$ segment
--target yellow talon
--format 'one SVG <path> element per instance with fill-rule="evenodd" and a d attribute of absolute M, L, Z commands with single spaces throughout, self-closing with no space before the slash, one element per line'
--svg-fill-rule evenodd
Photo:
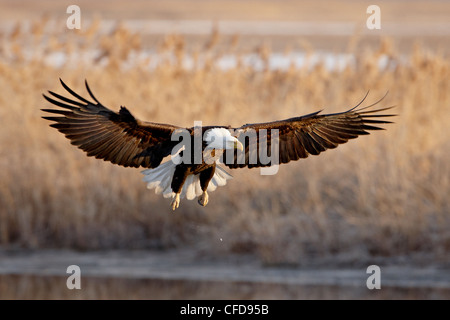
<path fill-rule="evenodd" d="M 209 196 L 208 198 L 208 194 L 205 190 L 203 193 L 203 194 L 198 197 L 198 203 L 203 206 L 206 206 L 208 202 Z"/>
<path fill-rule="evenodd" d="M 178 192 L 175 196 L 175 198 L 173 199 L 171 204 L 172 210 L 176 210 L 179 206 L 180 202 L 180 195 Z"/>

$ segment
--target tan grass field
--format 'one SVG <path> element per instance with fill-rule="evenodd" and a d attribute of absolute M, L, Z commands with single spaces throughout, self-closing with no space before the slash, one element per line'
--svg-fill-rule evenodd
<path fill-rule="evenodd" d="M 213 34 L 200 48 L 189 49 L 183 36 L 169 35 L 158 44 L 157 51 L 161 56 L 175 56 L 173 63 L 167 61 L 150 70 L 151 58 L 130 65 L 130 57 L 146 50 L 139 35 L 120 27 L 110 35 L 100 34 L 94 26 L 77 33 L 45 34 L 37 27 L 30 33 L 23 33 L 19 26 L 13 33 L 3 34 L 0 52 L 0 245 L 4 247 L 99 249 L 135 249 L 189 247 L 209 256 L 243 253 L 257 256 L 264 263 L 274 265 L 284 264 L 307 265 L 319 261 L 358 264 L 377 259 L 419 256 L 422 264 L 449 263 L 450 241 L 450 128 L 450 60 L 439 53 L 418 45 L 405 57 L 397 53 L 395 40 L 381 39 L 376 50 L 355 48 L 355 65 L 340 71 L 329 70 L 322 65 L 284 70 L 256 70 L 241 65 L 224 71 L 215 64 L 223 54 L 244 55 L 237 45 L 217 48 L 214 40 L 221 34 Z M 276 176 L 261 176 L 257 169 L 231 171 L 235 179 L 211 194 L 209 206 L 202 208 L 194 201 L 183 201 L 176 212 L 171 212 L 168 201 L 146 189 L 139 170 L 123 168 L 88 157 L 42 119 L 40 108 L 50 107 L 41 96 L 47 90 L 63 93 L 58 77 L 84 96 L 84 78 L 88 81 L 97 98 L 114 111 L 124 104 L 139 119 L 191 127 L 196 119 L 211 124 L 239 126 L 245 123 L 269 121 L 301 115 L 322 109 L 328 113 L 346 110 L 358 103 L 370 88 L 367 104 L 376 101 L 389 90 L 389 95 L 379 106 L 397 106 L 395 124 L 385 126 L 387 130 L 359 138 L 319 156 L 284 165 Z M 73 58 L 59 68 L 49 65 L 46 59 L 57 50 Z M 200 53 L 209 58 L 192 69 L 184 69 L 181 62 L 185 56 L 197 57 Z M 253 51 L 264 63 L 270 55 L 271 48 L 263 45 Z M 93 50 L 97 53 L 95 58 L 74 65 L 76 57 Z M 387 68 L 378 68 L 380 56 L 390 60 Z M 314 46 L 308 52 L 314 54 Z"/>

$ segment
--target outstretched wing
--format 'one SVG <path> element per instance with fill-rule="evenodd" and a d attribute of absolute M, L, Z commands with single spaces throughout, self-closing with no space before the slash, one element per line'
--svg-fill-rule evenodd
<path fill-rule="evenodd" d="M 135 118 L 125 107 L 121 107 L 119 112 L 114 112 L 104 106 L 95 98 L 86 82 L 86 88 L 94 103 L 82 97 L 69 88 L 61 79 L 62 86 L 73 96 L 68 98 L 50 91 L 51 97 L 44 95 L 45 99 L 62 109 L 41 109 L 45 112 L 58 115 L 57 117 L 47 116 L 42 118 L 56 122 L 50 125 L 62 133 L 75 145 L 86 152 L 90 156 L 127 167 L 140 167 L 153 168 L 158 166 L 164 157 L 170 154 L 173 147 L 177 142 L 170 139 L 173 131 L 180 128 L 175 126 L 141 121 Z"/>
<path fill-rule="evenodd" d="M 369 134 L 368 130 L 379 130 L 383 129 L 374 125 L 392 123 L 382 119 L 395 115 L 389 114 L 378 114 L 393 107 L 372 110 L 368 109 L 382 100 L 384 97 L 375 103 L 367 107 L 356 109 L 367 97 L 367 93 L 363 100 L 355 107 L 345 112 L 340 113 L 320 115 L 320 111 L 303 116 L 274 122 L 253 124 L 248 124 L 234 130 L 234 135 L 244 144 L 244 151 L 234 151 L 233 158 L 225 152 L 223 160 L 224 164 L 231 168 L 249 167 L 249 168 L 270 166 L 274 164 L 283 164 L 313 155 L 317 155 L 326 150 L 335 148 L 340 144 L 346 143 L 350 139 L 356 138 L 360 135 Z M 272 157 L 272 141 L 278 141 L 278 156 Z M 278 139 L 274 140 L 274 129 L 278 130 Z M 264 155 L 264 160 L 260 155 Z"/>

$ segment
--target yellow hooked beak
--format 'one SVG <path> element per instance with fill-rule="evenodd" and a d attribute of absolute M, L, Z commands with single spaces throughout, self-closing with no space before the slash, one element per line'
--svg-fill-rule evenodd
<path fill-rule="evenodd" d="M 243 146 L 241 142 L 237 140 L 235 140 L 234 144 L 234 148 L 243 151 Z"/>

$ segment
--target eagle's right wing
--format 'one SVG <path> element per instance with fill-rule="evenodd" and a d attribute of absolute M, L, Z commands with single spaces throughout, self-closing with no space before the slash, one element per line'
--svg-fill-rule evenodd
<path fill-rule="evenodd" d="M 335 148 L 339 145 L 344 143 L 361 135 L 368 135 L 370 130 L 382 130 L 376 125 L 392 123 L 384 119 L 395 115 L 379 113 L 393 108 L 369 109 L 381 101 L 384 97 L 372 105 L 357 109 L 367 96 L 357 105 L 348 111 L 337 113 L 320 115 L 321 111 L 298 117 L 273 122 L 249 124 L 234 129 L 234 135 L 244 144 L 245 148 L 244 152 L 236 151 L 230 159 L 225 157 L 228 155 L 224 153 L 224 163 L 231 169 L 246 167 L 252 168 L 269 166 L 273 165 L 272 160 L 263 163 L 260 158 L 262 153 L 271 157 L 271 150 L 272 132 L 274 128 L 278 134 L 278 154 L 274 155 L 276 164 L 283 164 L 313 155 L 317 155 L 326 150 Z M 263 144 L 260 140 L 261 136 L 265 138 Z M 264 135 L 259 133 L 264 129 Z"/>
<path fill-rule="evenodd" d="M 59 115 L 58 117 L 46 116 L 42 118 L 56 122 L 50 125 L 62 133 L 75 145 L 86 152 L 90 156 L 127 167 L 140 167 L 153 168 L 158 166 L 164 157 L 169 155 L 177 141 L 171 141 L 171 136 L 174 131 L 182 128 L 175 126 L 141 121 L 135 118 L 125 107 L 121 107 L 120 112 L 114 112 L 104 106 L 95 98 L 86 81 L 86 88 L 95 103 L 83 98 L 72 90 L 61 80 L 62 86 L 75 98 L 80 101 L 73 100 L 50 91 L 48 92 L 59 101 L 44 95 L 45 100 L 63 109 L 41 109 L 46 112 Z"/>

